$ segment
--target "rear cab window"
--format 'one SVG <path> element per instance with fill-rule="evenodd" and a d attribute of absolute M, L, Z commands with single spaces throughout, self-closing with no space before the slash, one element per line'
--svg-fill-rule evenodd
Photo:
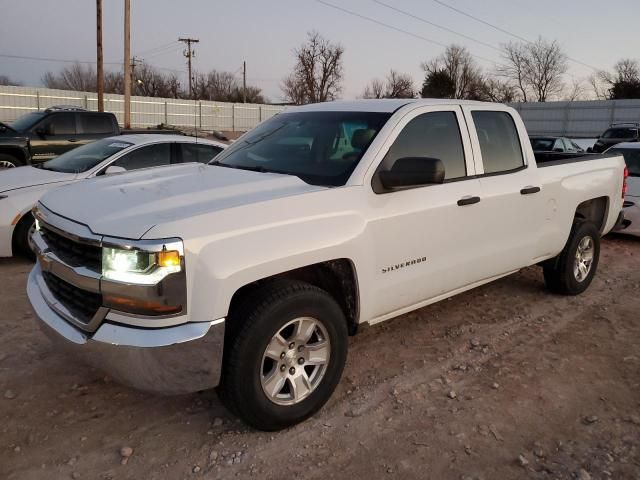
<path fill-rule="evenodd" d="M 496 174 L 513 172 L 525 167 L 524 158 L 519 134 L 512 116 L 506 111 L 491 111 L 473 110 L 471 114 L 477 133 L 484 169 L 484 174 Z"/>

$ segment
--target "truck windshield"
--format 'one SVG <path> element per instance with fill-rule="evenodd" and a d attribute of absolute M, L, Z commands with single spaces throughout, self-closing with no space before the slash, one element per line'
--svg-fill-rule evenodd
<path fill-rule="evenodd" d="M 106 138 L 82 146 L 69 151 L 55 158 L 44 163 L 41 168 L 58 172 L 71 173 L 79 173 L 84 172 L 92 168 L 118 152 L 133 145 L 132 143 L 119 140 L 115 138 Z"/>
<path fill-rule="evenodd" d="M 607 154 L 615 154 L 623 156 L 630 176 L 635 176 L 640 177 L 640 149 L 622 148 L 612 148 L 606 151 Z"/>
<path fill-rule="evenodd" d="M 307 183 L 326 186 L 340 186 L 345 184 L 366 150 L 391 114 L 376 112 L 328 112 L 296 112 L 279 114 L 268 120 L 246 134 L 212 161 L 211 165 L 265 172 L 282 173 L 297 176 Z"/>
<path fill-rule="evenodd" d="M 42 118 L 45 114 L 41 112 L 32 112 L 27 114 L 20 117 L 14 121 L 9 124 L 15 130 L 19 132 L 23 132 L 29 129 Z"/>

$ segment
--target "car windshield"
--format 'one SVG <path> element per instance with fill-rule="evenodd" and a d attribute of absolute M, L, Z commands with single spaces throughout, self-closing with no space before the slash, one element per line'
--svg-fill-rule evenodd
<path fill-rule="evenodd" d="M 638 130 L 633 128 L 612 128 L 607 130 L 603 133 L 602 138 L 636 138 L 637 136 Z"/>
<path fill-rule="evenodd" d="M 551 138 L 531 138 L 530 140 L 533 150 L 538 151 L 548 151 L 552 150 L 555 139 Z"/>
<path fill-rule="evenodd" d="M 84 172 L 94 167 L 116 153 L 133 145 L 132 143 L 119 140 L 115 138 L 106 138 L 82 146 L 69 151 L 51 160 L 44 163 L 41 168 L 54 171 L 68 173 L 79 173 Z"/>
<path fill-rule="evenodd" d="M 13 129 L 19 132 L 22 132 L 29 129 L 36 123 L 44 117 L 44 113 L 40 112 L 32 112 L 27 114 L 20 117 L 14 121 L 9 124 Z"/>
<path fill-rule="evenodd" d="M 340 186 L 345 184 L 366 150 L 391 114 L 376 112 L 293 112 L 276 115 L 246 134 L 218 156 L 209 164 L 263 172 L 283 173 L 297 176 L 309 184 L 328 186 Z"/>
<path fill-rule="evenodd" d="M 640 176 L 640 149 L 633 148 L 612 148 L 607 151 L 607 153 L 616 154 L 621 154 L 624 158 L 628 171 L 630 176 Z"/>

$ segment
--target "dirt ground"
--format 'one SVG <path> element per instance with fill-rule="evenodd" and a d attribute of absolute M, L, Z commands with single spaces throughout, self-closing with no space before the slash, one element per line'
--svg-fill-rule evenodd
<path fill-rule="evenodd" d="M 158 397 L 133 391 L 57 352 L 40 332 L 30 312 L 24 290 L 29 263 L 15 260 L 0 260 L 0 479 L 180 479 L 184 478 L 425 479 L 640 479 L 640 241 L 619 236 L 603 240 L 600 268 L 591 288 L 580 297 L 553 296 L 544 290 L 539 268 L 529 268 L 502 280 L 366 330 L 350 340 L 349 358 L 343 379 L 329 403 L 312 419 L 287 431 L 271 434 L 253 431 L 231 416 L 211 391 L 181 397 Z M 132 448 L 132 455 L 123 461 L 121 447 Z"/>

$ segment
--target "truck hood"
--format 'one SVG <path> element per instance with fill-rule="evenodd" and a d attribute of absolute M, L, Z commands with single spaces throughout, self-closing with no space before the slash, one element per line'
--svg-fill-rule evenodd
<path fill-rule="evenodd" d="M 23 188 L 62 182 L 68 182 L 76 178 L 76 174 L 50 171 L 30 166 L 24 166 L 22 167 L 0 170 L 0 193 L 6 192 Z"/>
<path fill-rule="evenodd" d="M 181 165 L 153 168 L 90 179 L 53 190 L 42 197 L 41 202 L 44 206 L 55 213 L 88 226 L 95 234 L 134 239 L 139 239 L 149 230 L 156 225 L 206 213 L 318 190 L 326 188 L 307 184 L 295 176 L 247 171 L 236 169 L 198 164 Z M 180 232 L 176 232 L 174 236 L 180 236 Z"/>

